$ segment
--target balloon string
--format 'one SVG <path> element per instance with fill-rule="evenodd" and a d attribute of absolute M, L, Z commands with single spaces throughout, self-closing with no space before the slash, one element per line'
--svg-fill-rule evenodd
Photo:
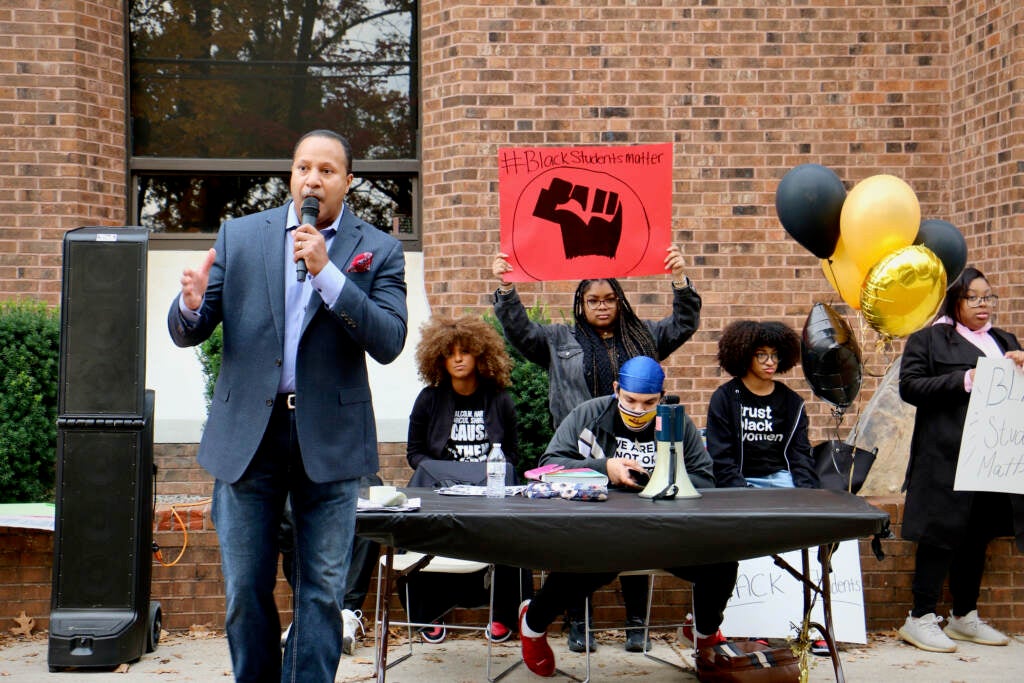
<path fill-rule="evenodd" d="M 871 328 L 877 336 L 873 351 L 876 354 L 882 354 L 886 357 L 885 366 L 881 373 L 872 372 L 865 362 L 862 366 L 863 372 L 866 376 L 878 378 L 883 378 L 896 359 L 892 336 L 882 334 Z M 860 336 L 863 340 L 868 331 L 868 328 L 862 315 L 859 320 L 860 328 Z"/>
<path fill-rule="evenodd" d="M 826 259 L 830 274 L 831 272 L 832 280 L 836 291 L 839 295 L 841 299 L 845 302 L 846 300 L 839 286 L 839 282 L 833 268 L 833 262 L 831 257 Z"/>

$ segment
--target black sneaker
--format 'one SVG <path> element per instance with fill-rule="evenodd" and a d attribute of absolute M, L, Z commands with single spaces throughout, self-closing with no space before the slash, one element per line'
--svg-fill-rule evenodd
<path fill-rule="evenodd" d="M 447 633 L 443 622 L 435 622 L 432 627 L 425 627 L 420 629 L 420 635 L 423 640 L 428 643 L 437 644 L 443 642 L 446 638 Z"/>
<path fill-rule="evenodd" d="M 651 650 L 651 642 L 649 636 L 645 639 L 644 619 L 632 617 L 626 620 L 626 633 L 625 650 L 629 652 L 642 652 Z"/>
<path fill-rule="evenodd" d="M 573 652 L 581 653 L 587 650 L 584 639 L 586 631 L 584 622 L 581 620 L 573 620 L 569 622 L 568 636 L 567 638 L 569 650 Z M 592 652 L 597 649 L 597 644 L 593 634 L 591 633 L 589 639 L 589 650 Z"/>

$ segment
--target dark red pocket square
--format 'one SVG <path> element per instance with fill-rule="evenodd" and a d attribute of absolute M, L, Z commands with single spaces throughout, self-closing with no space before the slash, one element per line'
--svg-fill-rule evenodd
<path fill-rule="evenodd" d="M 368 271 L 372 263 L 373 257 L 372 252 L 362 252 L 354 257 L 350 265 L 346 271 L 352 273 L 364 272 Z"/>

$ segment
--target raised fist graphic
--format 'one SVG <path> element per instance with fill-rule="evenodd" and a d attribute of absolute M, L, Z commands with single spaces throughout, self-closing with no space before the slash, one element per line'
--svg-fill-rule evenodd
<path fill-rule="evenodd" d="M 563 246 L 566 260 L 591 255 L 615 258 L 622 231 L 622 207 L 618 193 L 593 187 L 591 202 L 591 188 L 581 185 L 575 185 L 561 178 L 554 177 L 547 188 L 540 191 L 533 212 L 534 216 L 558 224 L 561 229 Z"/>

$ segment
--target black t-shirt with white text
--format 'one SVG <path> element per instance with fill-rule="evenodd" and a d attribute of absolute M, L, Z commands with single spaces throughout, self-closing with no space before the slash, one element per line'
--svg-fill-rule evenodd
<path fill-rule="evenodd" d="M 634 459 L 649 472 L 652 472 L 655 465 L 657 446 L 655 438 L 655 422 L 653 421 L 642 430 L 638 432 L 630 430 L 622 423 L 621 419 L 616 419 L 614 432 L 616 444 L 614 453 L 608 457 L 622 457 Z"/>
<path fill-rule="evenodd" d="M 749 391 L 744 385 L 740 384 L 741 433 L 743 454 L 743 477 L 761 477 L 788 469 L 784 452 L 787 435 L 785 431 L 790 421 L 786 409 L 786 401 L 782 391 L 775 388 L 768 396 L 759 396 Z"/>
<path fill-rule="evenodd" d="M 445 446 L 446 453 L 452 460 L 464 462 L 477 462 L 486 460 L 490 448 L 485 419 L 485 402 L 481 391 L 468 396 L 454 394 L 454 415 L 450 436 Z"/>

